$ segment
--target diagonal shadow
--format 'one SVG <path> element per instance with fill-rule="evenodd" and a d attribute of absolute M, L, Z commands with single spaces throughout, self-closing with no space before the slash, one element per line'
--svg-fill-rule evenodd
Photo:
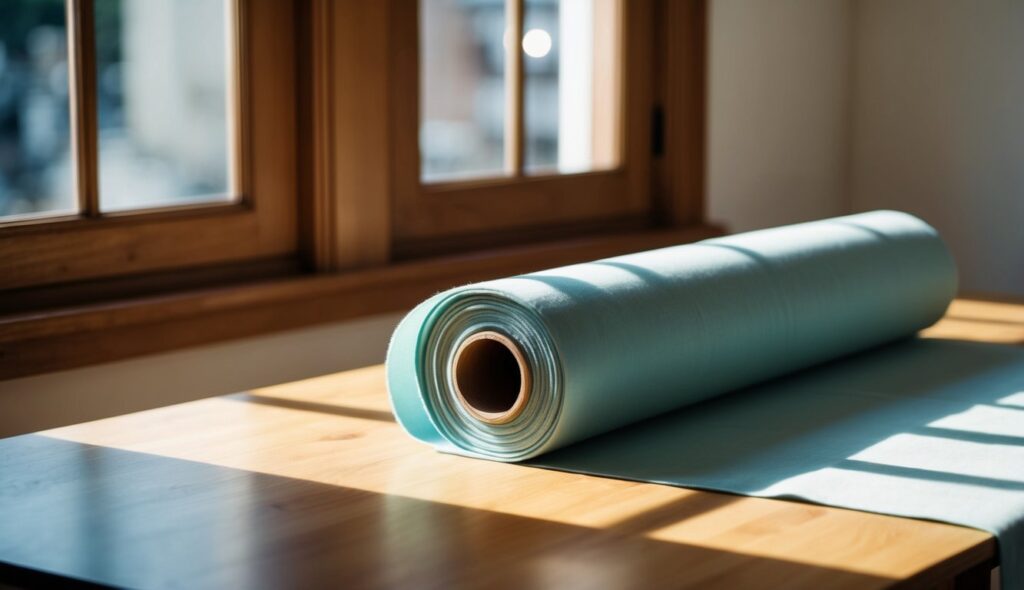
<path fill-rule="evenodd" d="M 985 318 L 980 318 L 951 314 L 946 316 L 946 319 L 981 324 L 1016 327 L 1024 327 L 1024 322 L 1020 321 Z"/>
<path fill-rule="evenodd" d="M 956 473 L 952 473 L 929 469 L 877 463 L 852 459 L 846 459 L 835 464 L 836 468 L 877 474 L 932 481 L 962 484 L 1013 491 L 1024 491 L 1024 483 L 994 478 Z"/>
<path fill-rule="evenodd" d="M 591 264 L 616 268 L 630 273 L 651 285 L 656 285 L 667 282 L 666 278 L 660 274 L 642 266 L 620 261 L 622 260 L 602 260 L 591 263 Z"/>
<path fill-rule="evenodd" d="M 224 396 L 220 399 L 278 407 L 297 410 L 322 413 L 361 419 L 389 422 L 396 422 L 391 412 L 359 408 L 301 400 L 282 398 L 249 393 L 239 393 Z"/>
<path fill-rule="evenodd" d="M 1001 445 L 1020 446 L 1024 445 L 1024 437 L 1002 434 L 998 434 L 983 432 L 962 430 L 928 425 L 912 431 L 912 433 L 927 436 L 932 436 L 977 443 Z"/>

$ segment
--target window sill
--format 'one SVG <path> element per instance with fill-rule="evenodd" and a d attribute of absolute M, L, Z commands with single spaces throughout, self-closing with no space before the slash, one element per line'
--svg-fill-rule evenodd
<path fill-rule="evenodd" d="M 431 294 L 455 285 L 703 239 L 723 233 L 718 227 L 703 225 L 682 229 L 641 231 L 557 241 L 397 263 L 386 266 L 335 274 L 303 275 L 267 280 L 246 282 L 167 295 L 155 295 L 0 316 L 0 379 L 7 379 L 113 361 L 187 347 L 407 309 Z"/>

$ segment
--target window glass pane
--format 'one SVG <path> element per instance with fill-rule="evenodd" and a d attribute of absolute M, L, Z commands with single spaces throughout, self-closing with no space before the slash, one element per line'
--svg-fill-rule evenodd
<path fill-rule="evenodd" d="M 77 208 L 72 180 L 73 174 L 70 145 L 67 48 L 64 0 L 4 0 L 0 22 L 0 217 L 47 213 L 74 213 Z"/>
<path fill-rule="evenodd" d="M 100 207 L 106 211 L 231 200 L 231 135 L 233 111 L 230 107 L 229 0 L 95 0 L 97 75 L 97 101 L 100 151 L 99 158 Z"/>
<path fill-rule="evenodd" d="M 523 47 L 524 85 L 525 165 L 527 173 L 538 174 L 558 172 L 567 173 L 613 168 L 619 162 L 619 87 L 620 83 L 619 0 L 525 0 Z"/>
<path fill-rule="evenodd" d="M 505 9 L 504 0 L 420 0 L 420 128 L 421 178 L 425 181 L 504 175 L 505 75 L 504 45 Z"/>

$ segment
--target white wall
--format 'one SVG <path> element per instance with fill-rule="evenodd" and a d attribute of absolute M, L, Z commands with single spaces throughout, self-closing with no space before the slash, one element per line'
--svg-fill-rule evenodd
<path fill-rule="evenodd" d="M 733 232 L 838 215 L 848 211 L 847 175 L 849 116 L 848 110 L 851 6 L 849 0 L 713 0 L 710 4 L 708 127 L 708 210 L 710 219 L 724 223 Z"/>
<path fill-rule="evenodd" d="M 913 212 L 935 225 L 948 242 L 960 266 L 962 291 L 1008 293 L 1024 297 L 1024 3 L 1017 0 L 860 0 L 855 3 L 851 175 L 851 193 L 853 209 L 896 208 Z"/>

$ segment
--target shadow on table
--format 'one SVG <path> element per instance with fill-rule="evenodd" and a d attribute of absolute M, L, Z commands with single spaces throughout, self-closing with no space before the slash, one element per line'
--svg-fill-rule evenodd
<path fill-rule="evenodd" d="M 277 397 L 250 393 L 239 393 L 223 396 L 222 399 L 304 411 L 315 412 L 340 416 L 386 422 L 395 422 L 394 415 L 389 411 L 376 410 L 309 401 L 308 400 Z"/>

